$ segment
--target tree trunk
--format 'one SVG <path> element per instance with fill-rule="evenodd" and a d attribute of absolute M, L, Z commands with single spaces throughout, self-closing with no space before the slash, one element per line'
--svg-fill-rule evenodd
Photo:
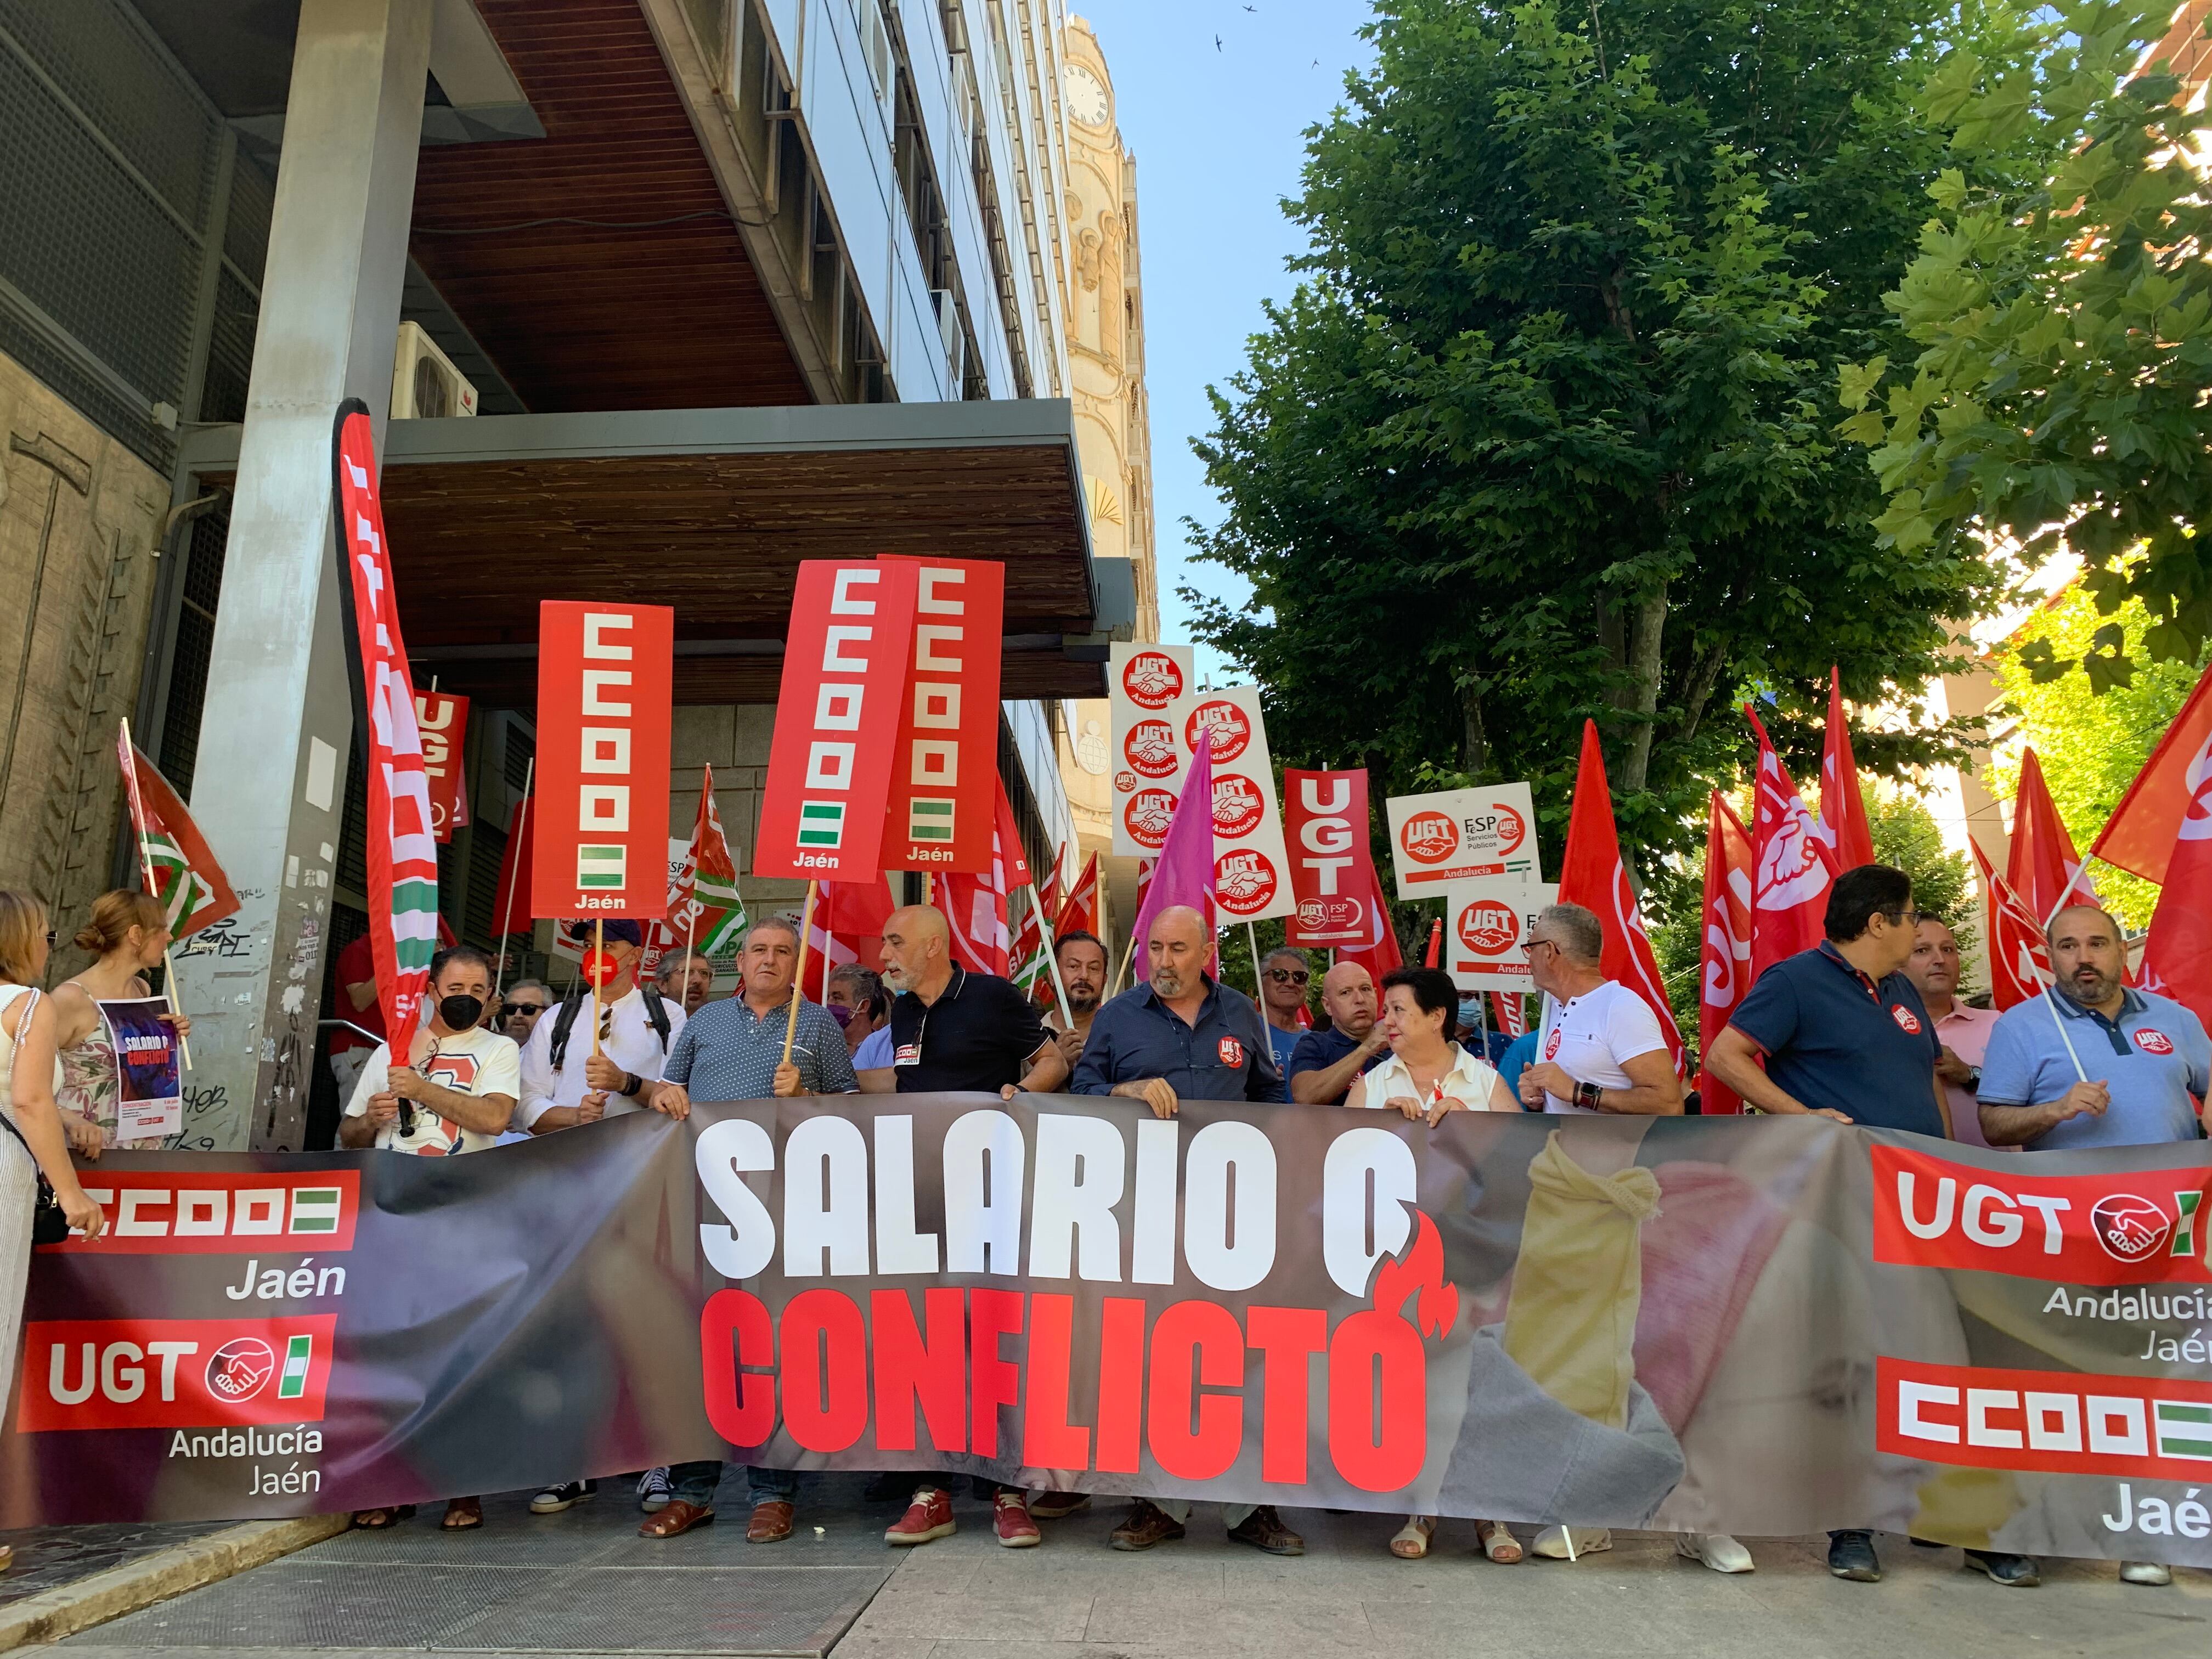
<path fill-rule="evenodd" d="M 1646 786 L 1659 698 L 1668 589 L 1663 582 L 1656 592 L 1638 602 L 1629 615 L 1628 668 L 1633 680 L 1632 710 L 1642 717 L 1632 729 L 1629 750 L 1620 787 L 1626 793 L 1637 793 Z"/>
<path fill-rule="evenodd" d="M 1680 739 L 1686 743 L 1698 730 L 1705 709 L 1715 689 L 1717 678 L 1728 655 L 1728 644 L 1724 640 L 1712 646 L 1695 667 L 1684 691 Z"/>
<path fill-rule="evenodd" d="M 1471 775 L 1479 775 L 1488 767 L 1489 756 L 1480 692 L 1472 683 L 1461 687 L 1463 723 L 1459 757 L 1461 769 Z"/>

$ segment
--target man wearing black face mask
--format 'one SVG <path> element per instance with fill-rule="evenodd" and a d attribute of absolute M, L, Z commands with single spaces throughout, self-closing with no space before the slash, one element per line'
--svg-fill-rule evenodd
<path fill-rule="evenodd" d="M 514 1041 L 479 1024 L 492 992 L 494 964 L 485 951 L 458 945 L 441 952 L 432 961 L 428 994 L 429 1025 L 415 1035 L 409 1065 L 394 1065 L 389 1043 L 380 1043 L 363 1068 L 341 1125 L 337 1143 L 347 1149 L 371 1146 L 431 1157 L 487 1149 L 507 1127 L 520 1091 L 520 1058 Z"/>

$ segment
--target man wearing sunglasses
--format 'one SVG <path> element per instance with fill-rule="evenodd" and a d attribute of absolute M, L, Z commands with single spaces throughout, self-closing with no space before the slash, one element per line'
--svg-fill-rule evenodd
<path fill-rule="evenodd" d="M 1310 972 L 1307 957 L 1300 951 L 1285 946 L 1270 952 L 1263 960 L 1260 976 L 1261 1003 L 1270 1047 L 1279 1073 L 1287 1079 L 1291 1055 L 1308 1028 L 1299 1018 L 1305 1010 Z M 1285 1081 L 1283 1099 L 1287 1102 L 1291 1098 Z"/>
<path fill-rule="evenodd" d="M 526 1045 L 538 1020 L 552 1001 L 550 988 L 537 981 L 525 980 L 509 988 L 502 996 L 499 1025 L 501 1030 L 519 1046 Z"/>

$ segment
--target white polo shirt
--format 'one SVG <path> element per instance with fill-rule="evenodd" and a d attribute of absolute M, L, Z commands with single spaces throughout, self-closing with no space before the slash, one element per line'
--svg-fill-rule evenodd
<path fill-rule="evenodd" d="M 1603 1089 L 1626 1089 L 1633 1086 L 1621 1063 L 1645 1054 L 1668 1047 L 1655 1015 L 1641 998 L 1619 982 L 1607 980 L 1589 993 L 1562 1004 L 1546 994 L 1535 1059 L 1553 1061 L 1579 1083 L 1592 1083 Z M 1598 1115 L 1547 1091 L 1544 1110 L 1553 1115 Z"/>
<path fill-rule="evenodd" d="M 589 1091 L 585 1066 L 592 1052 L 592 1005 L 587 998 L 580 1006 L 566 1044 L 563 1066 L 557 1073 L 552 1065 L 551 1042 L 561 1005 L 556 1002 L 538 1018 L 521 1054 L 521 1091 L 514 1116 L 515 1127 L 527 1130 L 550 1109 L 576 1107 Z M 642 1079 L 660 1079 L 666 1056 L 647 1012 L 642 992 L 634 985 L 622 998 L 601 1006 L 603 1053 L 621 1068 Z M 687 1018 L 680 1000 L 662 997 L 661 1005 L 669 1026 L 668 1048 L 672 1051 Z M 645 1109 L 644 1102 L 610 1091 L 605 1102 L 605 1116 L 611 1117 Z"/>

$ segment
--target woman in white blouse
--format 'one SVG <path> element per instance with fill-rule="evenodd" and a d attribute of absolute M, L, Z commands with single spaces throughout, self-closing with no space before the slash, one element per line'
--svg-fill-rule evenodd
<path fill-rule="evenodd" d="M 1469 1109 L 1519 1113 L 1522 1108 L 1492 1066 L 1454 1042 L 1459 994 L 1450 976 L 1437 969 L 1401 968 L 1385 975 L 1380 1025 L 1389 1040 L 1390 1056 L 1354 1082 L 1345 1103 L 1348 1108 L 1389 1108 L 1435 1127 L 1449 1111 Z M 1425 1556 L 1437 1522 L 1434 1516 L 1410 1515 L 1389 1547 L 1401 1559 L 1417 1559 Z M 1523 1548 L 1504 1523 L 1487 1520 L 1477 1522 L 1478 1538 L 1488 1559 L 1501 1564 L 1520 1561 Z"/>

